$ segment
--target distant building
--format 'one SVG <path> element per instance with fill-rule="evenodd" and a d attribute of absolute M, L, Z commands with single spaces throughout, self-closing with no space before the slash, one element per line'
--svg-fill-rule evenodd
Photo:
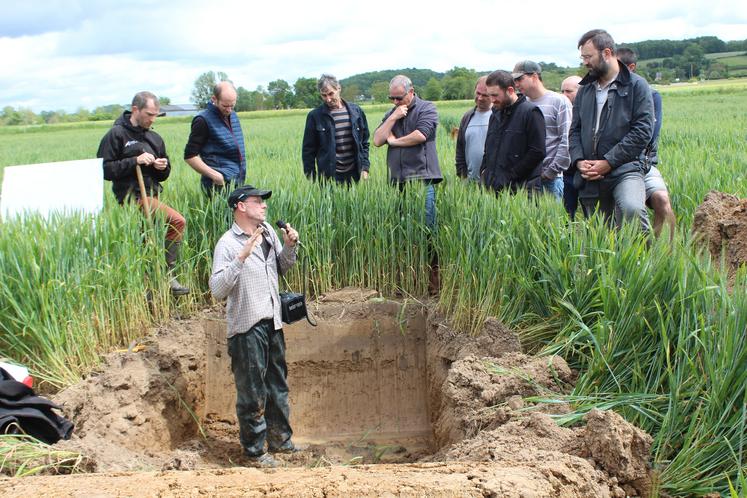
<path fill-rule="evenodd" d="M 161 112 L 165 113 L 165 116 L 194 116 L 201 110 L 193 104 L 183 104 L 179 105 L 171 104 L 166 105 L 161 105 L 160 108 Z"/>

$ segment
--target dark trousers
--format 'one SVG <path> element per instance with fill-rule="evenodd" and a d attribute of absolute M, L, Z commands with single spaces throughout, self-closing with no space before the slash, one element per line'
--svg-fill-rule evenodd
<path fill-rule="evenodd" d="M 227 197 L 234 189 L 244 185 L 244 180 L 237 178 L 225 181 L 224 185 L 216 185 L 208 178 L 203 176 L 201 179 L 201 187 L 204 194 L 210 199 L 215 195 L 221 195 Z"/>
<path fill-rule="evenodd" d="M 228 339 L 228 348 L 237 391 L 237 401 L 236 408 L 240 431 L 240 440 L 246 456 L 258 456 L 265 452 L 264 447 L 266 440 L 270 451 L 282 450 L 292 446 L 291 438 L 292 432 L 289 421 L 288 386 L 286 381 L 287 373 L 284 334 L 282 330 L 274 330 L 273 320 L 261 320 L 245 333 L 238 334 Z"/>
<path fill-rule="evenodd" d="M 565 208 L 569 215 L 572 221 L 575 219 L 575 215 L 578 207 L 578 191 L 573 184 L 573 179 L 574 173 L 568 174 L 564 173 L 563 178 L 564 189 L 563 190 L 563 199 Z"/>
<path fill-rule="evenodd" d="M 353 183 L 357 183 L 360 178 L 360 174 L 356 168 L 355 168 L 343 173 L 335 172 L 335 179 L 337 183 L 342 184 L 349 186 Z"/>

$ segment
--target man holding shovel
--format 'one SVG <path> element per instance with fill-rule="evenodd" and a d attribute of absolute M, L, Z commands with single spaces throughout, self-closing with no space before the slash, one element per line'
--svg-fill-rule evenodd
<path fill-rule="evenodd" d="M 96 156 L 103 159 L 104 180 L 112 181 L 112 190 L 120 205 L 132 197 L 149 218 L 156 212 L 162 212 L 166 219 L 167 227 L 165 247 L 167 265 L 170 273 L 170 288 L 173 295 L 189 294 L 190 290 L 179 283 L 173 273 L 179 253 L 186 222 L 181 214 L 158 199 L 159 194 L 162 190 L 160 183 L 168 178 L 171 168 L 163 140 L 151 127 L 160 113 L 159 99 L 152 93 L 142 90 L 133 97 L 131 111 L 124 111 L 111 128 L 102 139 Z"/>

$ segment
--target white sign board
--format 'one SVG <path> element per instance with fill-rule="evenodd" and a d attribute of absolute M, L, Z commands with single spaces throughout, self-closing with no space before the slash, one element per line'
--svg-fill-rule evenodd
<path fill-rule="evenodd" d="M 102 159 L 79 160 L 7 167 L 3 169 L 2 193 L 0 199 L 0 211 L 5 221 L 17 216 L 22 217 L 26 213 L 39 213 L 47 219 L 52 212 L 71 214 L 76 213 L 88 213 L 95 214 L 103 208 L 103 181 Z"/>

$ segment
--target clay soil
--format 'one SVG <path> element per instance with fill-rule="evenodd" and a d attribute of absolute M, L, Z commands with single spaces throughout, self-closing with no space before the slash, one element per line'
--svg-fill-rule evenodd
<path fill-rule="evenodd" d="M 209 309 L 192 318 L 173 322 L 142 337 L 143 350 L 109 353 L 101 367 L 82 382 L 53 396 L 76 426 L 73 438 L 55 446 L 88 455 L 91 473 L 0 479 L 1 496 L 326 496 L 622 497 L 647 495 L 652 482 L 648 466 L 651 437 L 610 412 L 592 411 L 579 427 L 560 428 L 550 416 L 566 409 L 563 405 L 532 406 L 525 397 L 570 392 L 577 376 L 560 357 L 533 357 L 523 354 L 517 337 L 495 320 L 488 320 L 480 334 L 473 338 L 455 330 L 425 303 L 383 299 L 373 291 L 346 289 L 323 297 L 312 306 L 320 324 L 316 329 L 301 323 L 286 327 L 294 440 L 310 445 L 307 450 L 292 456 L 277 456 L 284 466 L 274 469 L 252 469 L 242 455 L 232 405 L 234 395 L 222 339 L 222 309 Z"/>
<path fill-rule="evenodd" d="M 707 247 L 713 258 L 719 260 L 723 254 L 725 264 L 728 272 L 730 285 L 733 285 L 737 270 L 747 263 L 747 199 L 741 199 L 733 195 L 711 190 L 695 213 L 693 225 L 693 232 Z"/>

